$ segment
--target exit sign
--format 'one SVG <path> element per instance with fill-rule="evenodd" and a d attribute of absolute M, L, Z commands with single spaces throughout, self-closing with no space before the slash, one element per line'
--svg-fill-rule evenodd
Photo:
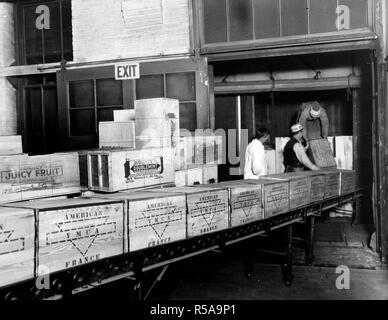
<path fill-rule="evenodd" d="M 139 63 L 127 63 L 125 64 L 116 64 L 115 67 L 115 79 L 117 80 L 140 79 Z"/>

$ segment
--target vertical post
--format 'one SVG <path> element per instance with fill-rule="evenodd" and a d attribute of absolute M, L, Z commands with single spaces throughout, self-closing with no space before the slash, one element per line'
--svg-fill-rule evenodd
<path fill-rule="evenodd" d="M 307 265 L 312 265 L 314 258 L 314 238 L 315 220 L 315 216 L 311 216 L 307 218 L 307 225 L 306 223 L 307 230 L 307 234 L 306 241 L 307 239 L 306 246 L 306 255 L 305 260 Z"/>
<path fill-rule="evenodd" d="M 291 224 L 286 227 L 285 244 L 285 261 L 283 265 L 283 273 L 284 281 L 286 286 L 291 286 L 294 277 L 292 271 L 292 224 Z"/>
<path fill-rule="evenodd" d="M 215 130 L 215 103 L 214 84 L 214 66 L 209 64 L 208 67 L 209 87 L 209 99 L 210 107 L 209 105 L 210 111 L 210 128 L 213 130 Z"/>

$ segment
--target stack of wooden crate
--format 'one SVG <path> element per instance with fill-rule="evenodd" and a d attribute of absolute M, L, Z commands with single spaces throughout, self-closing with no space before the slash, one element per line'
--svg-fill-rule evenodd
<path fill-rule="evenodd" d="M 0 203 L 5 203 L 32 199 L 41 198 L 45 198 L 78 193 L 80 192 L 80 183 L 78 161 L 78 153 L 59 153 L 35 156 L 30 156 L 22 153 L 22 144 L 20 136 L 2 136 L 0 139 Z"/>
<path fill-rule="evenodd" d="M 218 181 L 218 165 L 223 163 L 222 137 L 211 134 L 204 135 L 198 135 L 182 137 L 180 139 L 180 144 L 181 152 L 180 150 L 179 170 L 176 170 L 176 181 L 175 179 L 176 186 L 182 186 L 189 185 L 214 183 Z"/>

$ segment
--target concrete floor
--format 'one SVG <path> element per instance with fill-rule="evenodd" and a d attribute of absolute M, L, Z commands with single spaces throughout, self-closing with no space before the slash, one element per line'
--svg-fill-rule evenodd
<path fill-rule="evenodd" d="M 171 265 L 160 282 L 148 296 L 148 300 L 185 300 L 189 299 L 200 300 L 224 299 L 237 300 L 323 300 L 330 299 L 341 300 L 364 299 L 388 299 L 388 268 L 380 262 L 378 255 L 368 247 L 368 240 L 372 230 L 367 226 L 350 226 L 349 221 L 337 219 L 317 224 L 315 243 L 315 259 L 312 266 L 306 266 L 304 260 L 304 249 L 295 247 L 293 251 L 294 264 L 293 271 L 295 277 L 291 287 L 285 287 L 280 266 L 282 259 L 255 254 L 254 269 L 256 276 L 252 279 L 246 278 L 242 259 L 242 249 L 247 243 L 243 243 L 230 247 L 223 253 L 213 252 Z M 130 295 L 131 281 L 121 281 L 107 287 L 102 288 L 88 295 L 100 297 L 118 297 L 123 298 L 123 294 Z M 336 273 L 336 269 L 340 264 L 349 267 L 349 290 L 339 290 L 336 286 L 336 278 L 341 275 Z M 152 285 L 153 281 L 161 270 L 156 270 L 146 273 L 144 293 Z"/>

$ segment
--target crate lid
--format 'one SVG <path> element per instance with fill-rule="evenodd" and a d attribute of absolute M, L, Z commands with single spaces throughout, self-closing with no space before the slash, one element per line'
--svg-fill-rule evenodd
<path fill-rule="evenodd" d="M 20 215 L 29 215 L 33 216 L 34 213 L 33 210 L 24 208 L 17 208 L 5 206 L 4 207 L 0 207 L 0 216 L 3 215 L 13 215 L 11 216 Z"/>
<path fill-rule="evenodd" d="M 82 206 L 97 205 L 115 202 L 117 203 L 119 202 L 114 200 L 110 201 L 106 199 L 88 198 L 77 198 L 75 199 L 47 200 L 39 200 L 25 201 L 7 204 L 7 207 L 20 208 L 33 209 L 42 210 L 46 209 L 63 208 L 75 207 Z"/>
<path fill-rule="evenodd" d="M 194 186 L 188 186 L 176 187 L 168 188 L 154 189 L 151 191 L 160 192 L 164 192 L 162 193 L 170 192 L 175 193 L 188 194 L 203 193 L 211 191 L 227 191 L 227 187 L 211 187 L 207 185 L 198 185 Z"/>
<path fill-rule="evenodd" d="M 130 200 L 134 201 L 139 200 L 143 200 L 159 198 L 172 197 L 179 197 L 180 195 L 176 193 L 172 192 L 157 192 L 157 191 L 153 189 L 148 189 L 150 190 L 134 191 L 123 191 L 115 193 L 109 194 L 97 194 L 93 195 L 93 197 L 97 197 L 101 199 L 124 200 Z M 167 189 L 171 189 L 169 188 L 164 188 Z"/>
<path fill-rule="evenodd" d="M 243 181 L 242 183 L 254 184 L 267 185 L 282 183 L 285 183 L 289 181 L 285 179 L 276 178 L 278 179 L 259 178 L 261 179 L 252 179 L 240 180 Z"/>
<path fill-rule="evenodd" d="M 299 173 L 300 172 L 296 173 L 288 173 L 274 174 L 266 176 L 264 177 L 267 179 L 277 179 L 286 180 L 301 179 L 306 178 L 306 175 L 303 175 L 303 173 Z"/>

